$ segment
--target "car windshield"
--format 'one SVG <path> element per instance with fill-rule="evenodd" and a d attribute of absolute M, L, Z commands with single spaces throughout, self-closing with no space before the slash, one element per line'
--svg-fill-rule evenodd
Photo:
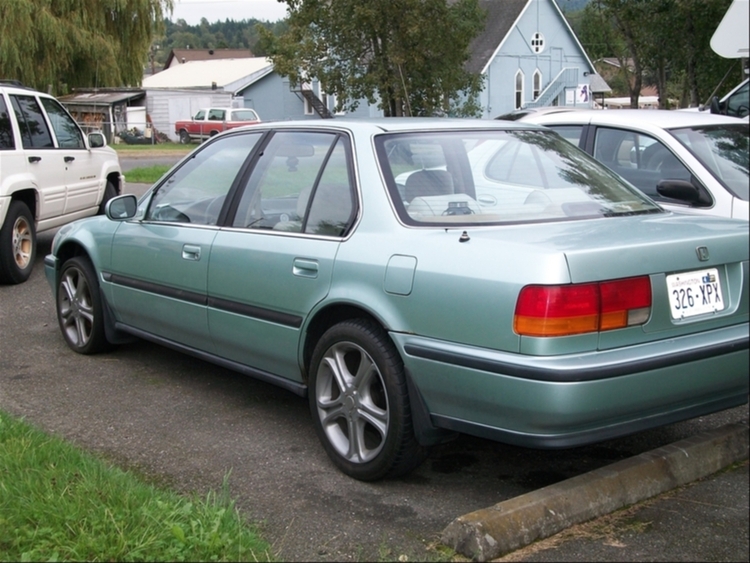
<path fill-rule="evenodd" d="M 403 222 L 410 225 L 487 224 L 567 220 L 588 217 L 605 217 L 660 212 L 661 208 L 641 193 L 623 182 L 613 173 L 552 131 L 536 130 L 492 130 L 451 132 L 441 131 L 383 135 L 376 138 L 378 155 L 395 209 Z"/>
<path fill-rule="evenodd" d="M 747 123 L 739 123 L 733 124 L 724 124 L 674 129 L 669 132 L 707 167 L 718 181 L 728 190 L 740 199 L 747 201 L 749 197 L 750 162 L 750 128 Z"/>

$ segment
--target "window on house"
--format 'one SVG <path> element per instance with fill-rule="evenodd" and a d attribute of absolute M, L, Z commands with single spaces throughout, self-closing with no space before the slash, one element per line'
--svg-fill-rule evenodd
<path fill-rule="evenodd" d="M 534 72 L 533 79 L 533 95 L 531 99 L 536 100 L 541 92 L 542 77 L 541 73 L 538 69 Z"/>
<path fill-rule="evenodd" d="M 538 54 L 544 50 L 545 46 L 545 40 L 543 34 L 537 31 L 533 36 L 530 43 L 533 52 Z"/>
<path fill-rule="evenodd" d="M 522 71 L 518 70 L 515 76 L 515 109 L 520 109 L 523 104 L 523 88 L 524 76 Z"/>

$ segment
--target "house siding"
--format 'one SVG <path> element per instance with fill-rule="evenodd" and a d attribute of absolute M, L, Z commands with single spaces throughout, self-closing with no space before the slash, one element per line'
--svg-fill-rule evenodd
<path fill-rule="evenodd" d="M 483 109 L 482 118 L 491 119 L 515 109 L 515 76 L 519 69 L 523 72 L 524 82 L 524 104 L 532 102 L 534 73 L 538 68 L 542 74 L 542 92 L 564 67 L 577 69 L 578 84 L 588 84 L 588 77 L 584 77 L 583 73 L 593 71 L 591 63 L 565 22 L 552 0 L 530 0 L 522 12 L 516 23 L 499 45 L 483 72 L 484 78 L 484 89 L 479 98 Z M 544 49 L 536 54 L 531 45 L 531 41 L 537 31 L 544 36 Z M 565 90 L 557 98 L 558 105 L 566 105 Z"/>

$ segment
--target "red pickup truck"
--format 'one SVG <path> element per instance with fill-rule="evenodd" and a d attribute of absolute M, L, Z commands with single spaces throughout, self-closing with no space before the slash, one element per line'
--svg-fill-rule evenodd
<path fill-rule="evenodd" d="M 180 143 L 187 144 L 195 140 L 203 141 L 219 133 L 230 129 L 247 125 L 257 124 L 261 121 L 258 115 L 253 109 L 245 108 L 208 108 L 199 110 L 191 120 L 184 120 L 175 122 L 175 133 L 179 137 Z"/>

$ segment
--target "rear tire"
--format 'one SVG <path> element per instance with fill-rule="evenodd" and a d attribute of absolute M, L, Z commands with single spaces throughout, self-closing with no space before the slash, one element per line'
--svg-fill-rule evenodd
<path fill-rule="evenodd" d="M 36 256 L 36 235 L 34 219 L 27 205 L 23 201 L 15 200 L 10 203 L 5 220 L 0 231 L 0 283 L 9 284 L 18 284 L 26 281 L 31 274 Z"/>
<path fill-rule="evenodd" d="M 402 360 L 395 347 L 381 326 L 367 319 L 353 319 L 335 325 L 324 334 L 316 346 L 312 357 L 309 385 L 309 401 L 315 429 L 327 453 L 336 466 L 346 474 L 356 479 L 367 481 L 404 475 L 418 466 L 426 457 L 426 450 L 417 443 L 412 424 L 409 399 Z"/>
<path fill-rule="evenodd" d="M 105 333 L 103 305 L 97 277 L 93 267 L 87 258 L 75 257 L 66 261 L 63 265 L 57 282 L 56 305 L 58 321 L 63 337 L 70 348 L 78 353 L 88 355 L 111 349 L 111 344 L 107 341 Z"/>

